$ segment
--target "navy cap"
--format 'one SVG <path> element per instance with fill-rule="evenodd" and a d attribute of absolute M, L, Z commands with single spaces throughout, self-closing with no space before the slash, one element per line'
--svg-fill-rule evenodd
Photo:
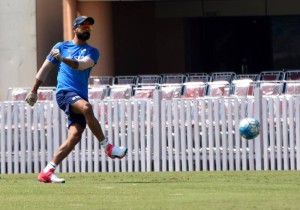
<path fill-rule="evenodd" d="M 88 21 L 92 26 L 94 23 L 94 19 L 91 17 L 84 16 L 80 16 L 76 18 L 73 22 L 73 26 L 75 27 L 79 25 L 85 21 Z"/>

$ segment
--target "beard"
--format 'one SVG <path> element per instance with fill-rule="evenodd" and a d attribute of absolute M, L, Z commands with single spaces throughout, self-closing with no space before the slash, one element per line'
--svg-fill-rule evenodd
<path fill-rule="evenodd" d="M 85 40 L 85 41 L 89 39 L 90 37 L 90 32 L 86 31 L 82 32 L 76 32 L 76 34 L 78 38 L 78 39 Z"/>

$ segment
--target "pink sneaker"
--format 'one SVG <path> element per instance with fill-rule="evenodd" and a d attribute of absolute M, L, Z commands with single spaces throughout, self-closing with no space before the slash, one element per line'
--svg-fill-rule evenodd
<path fill-rule="evenodd" d="M 127 150 L 129 150 L 125 147 L 121 147 L 115 146 L 111 144 L 108 144 L 105 152 L 109 157 L 113 159 L 116 158 L 122 159 L 127 153 Z"/>
<path fill-rule="evenodd" d="M 54 169 L 50 169 L 49 171 L 45 173 L 43 169 L 42 169 L 38 177 L 38 179 L 40 182 L 49 183 L 65 183 L 65 180 L 57 177 L 54 172 Z"/>

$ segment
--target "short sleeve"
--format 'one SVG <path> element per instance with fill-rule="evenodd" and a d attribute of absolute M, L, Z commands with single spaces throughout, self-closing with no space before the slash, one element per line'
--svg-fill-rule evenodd
<path fill-rule="evenodd" d="M 98 49 L 96 48 L 92 48 L 87 56 L 91 58 L 95 63 L 95 65 L 98 61 L 100 54 Z"/>
<path fill-rule="evenodd" d="M 55 64 L 58 64 L 59 62 L 59 61 L 50 55 L 50 51 L 48 55 L 47 54 L 47 59 L 51 62 Z M 59 49 L 61 51 L 63 50 L 61 49 L 63 44 L 63 42 L 59 42 L 55 44 L 52 48 L 53 49 Z"/>

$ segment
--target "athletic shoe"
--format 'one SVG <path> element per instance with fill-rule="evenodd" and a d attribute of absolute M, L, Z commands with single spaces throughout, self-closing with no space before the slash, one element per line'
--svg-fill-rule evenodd
<path fill-rule="evenodd" d="M 65 183 L 65 180 L 61 178 L 58 178 L 54 172 L 54 169 L 53 168 L 51 169 L 47 172 L 45 173 L 43 169 L 41 171 L 38 177 L 38 179 L 40 182 L 49 183 Z"/>
<path fill-rule="evenodd" d="M 108 144 L 106 148 L 106 149 L 105 153 L 111 158 L 113 159 L 116 158 L 122 159 L 127 153 L 127 150 L 129 150 L 125 147 L 121 147 L 115 146 L 111 144 Z"/>

